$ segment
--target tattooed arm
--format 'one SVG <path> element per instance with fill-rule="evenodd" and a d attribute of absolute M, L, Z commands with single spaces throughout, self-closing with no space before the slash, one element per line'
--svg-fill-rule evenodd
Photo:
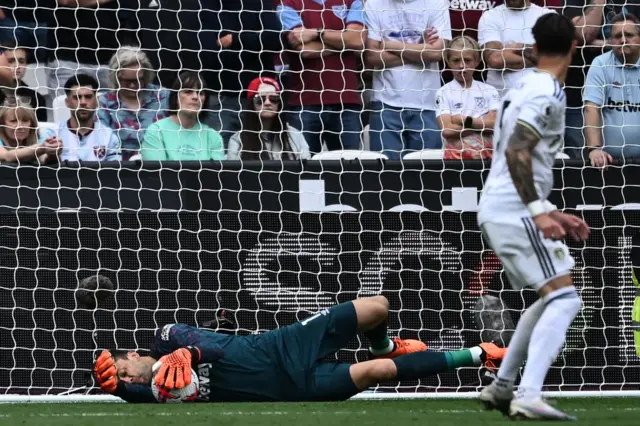
<path fill-rule="evenodd" d="M 534 183 L 532 165 L 532 153 L 540 139 L 540 134 L 523 121 L 517 121 L 512 135 L 508 141 L 508 145 L 505 151 L 506 159 L 511 177 L 523 203 L 526 205 L 539 199 Z"/>

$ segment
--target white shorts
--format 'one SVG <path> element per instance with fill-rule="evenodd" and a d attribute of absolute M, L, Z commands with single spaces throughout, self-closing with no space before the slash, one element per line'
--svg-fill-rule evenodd
<path fill-rule="evenodd" d="M 502 262 L 509 281 L 514 289 L 521 289 L 525 287 L 530 287 L 538 290 L 555 278 L 570 274 L 575 262 L 566 245 L 561 241 L 547 240 L 537 228 L 531 217 L 523 217 L 520 221 L 498 222 L 485 222 L 481 226 L 483 236 Z"/>

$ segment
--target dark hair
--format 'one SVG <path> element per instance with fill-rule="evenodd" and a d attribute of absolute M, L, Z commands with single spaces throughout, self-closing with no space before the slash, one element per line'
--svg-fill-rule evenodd
<path fill-rule="evenodd" d="M 64 87 L 67 97 L 71 92 L 74 87 L 83 87 L 87 86 L 92 87 L 95 92 L 99 89 L 99 84 L 97 80 L 93 77 L 89 75 L 85 74 L 78 74 L 69 78 L 66 82 Z"/>
<path fill-rule="evenodd" d="M 15 39 L 8 39 L 4 40 L 0 40 L 0 47 L 7 50 L 15 50 L 19 49 L 23 50 L 28 51 L 27 47 L 23 46 L 20 46 Z"/>
<path fill-rule="evenodd" d="M 201 122 L 207 117 L 209 112 L 207 109 L 210 94 L 208 90 L 206 90 L 206 82 L 201 78 L 197 72 L 186 71 L 181 73 L 180 73 L 174 81 L 169 96 L 169 107 L 170 115 L 176 115 L 179 111 L 179 92 L 185 90 L 204 90 L 205 94 L 202 111 L 198 114 L 198 118 Z"/>
<path fill-rule="evenodd" d="M 540 17 L 536 22 L 532 30 L 537 50 L 540 55 L 565 55 L 570 52 L 575 38 L 575 27 L 571 19 L 563 15 L 555 13 L 549 13 Z"/>
<path fill-rule="evenodd" d="M 263 143 L 260 134 L 263 130 L 259 112 L 255 110 L 253 98 L 247 98 L 241 118 L 242 128 L 240 132 L 241 148 L 241 160 L 270 160 L 269 154 L 263 148 Z M 277 134 L 280 142 L 281 148 L 283 153 L 291 151 L 287 126 L 285 117 L 282 111 L 283 104 L 281 100 L 279 110 L 274 122 L 273 128 L 268 129 Z"/>
<path fill-rule="evenodd" d="M 640 21 L 634 14 L 626 12 L 627 13 L 621 13 L 617 14 L 612 18 L 608 24 L 611 28 L 614 24 L 627 21 L 635 23 L 636 27 L 640 25 Z"/>
<path fill-rule="evenodd" d="M 110 350 L 110 352 L 114 360 L 115 361 L 128 359 L 128 355 L 129 351 L 123 350 Z"/>

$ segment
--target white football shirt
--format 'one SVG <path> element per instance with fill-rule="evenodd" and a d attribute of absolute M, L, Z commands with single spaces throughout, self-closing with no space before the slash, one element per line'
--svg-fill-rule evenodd
<path fill-rule="evenodd" d="M 453 80 L 440 88 L 436 94 L 436 116 L 445 115 L 457 115 L 470 116 L 475 118 L 480 117 L 491 111 L 499 109 L 500 103 L 500 96 L 495 88 L 487 84 L 474 80 L 470 88 L 463 88 L 458 81 Z"/>
<path fill-rule="evenodd" d="M 532 165 L 534 182 L 538 196 L 542 201 L 547 199 L 553 187 L 553 166 L 556 154 L 563 148 L 563 139 L 565 124 L 566 97 L 561 84 L 549 73 L 535 70 L 530 74 L 524 77 L 504 96 L 494 129 L 494 154 L 489 174 L 484 187 L 479 206 L 478 220 L 480 224 L 493 221 L 492 219 L 505 220 L 513 219 L 519 222 L 520 218 L 530 216 L 512 180 L 506 159 L 505 151 L 515 128 L 516 122 L 520 122 L 541 136 L 533 152 Z"/>
<path fill-rule="evenodd" d="M 534 44 L 532 29 L 539 17 L 549 13 L 556 13 L 552 10 L 532 4 L 527 9 L 511 9 L 504 4 L 484 12 L 479 22 L 478 29 L 478 42 L 482 46 L 489 42 L 496 41 L 505 45 L 512 43 Z M 503 70 L 489 69 L 487 75 L 487 83 L 500 90 L 512 88 L 520 78 L 531 72 L 532 68 L 527 69 L 513 70 L 507 69 Z"/>

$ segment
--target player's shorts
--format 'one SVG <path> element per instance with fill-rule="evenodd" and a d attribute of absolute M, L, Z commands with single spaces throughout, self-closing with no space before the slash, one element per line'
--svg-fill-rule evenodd
<path fill-rule="evenodd" d="M 322 311 L 293 325 L 276 330 L 279 339 L 282 343 L 280 350 L 286 359 L 285 367 L 287 375 L 292 378 L 295 384 L 292 394 L 285 399 L 291 400 L 308 401 L 320 401 L 343 400 L 355 395 L 359 392 L 352 380 L 349 371 L 350 364 L 337 361 L 324 361 L 325 358 L 346 347 L 357 335 L 357 316 L 353 303 L 347 302 Z"/>
<path fill-rule="evenodd" d="M 525 287 L 530 287 L 538 290 L 555 278 L 570 274 L 575 262 L 569 251 L 568 247 L 561 241 L 546 239 L 537 228 L 531 217 L 523 217 L 520 221 L 486 222 L 481 225 L 482 234 L 503 264 L 506 273 L 514 289 L 521 289 Z"/>

